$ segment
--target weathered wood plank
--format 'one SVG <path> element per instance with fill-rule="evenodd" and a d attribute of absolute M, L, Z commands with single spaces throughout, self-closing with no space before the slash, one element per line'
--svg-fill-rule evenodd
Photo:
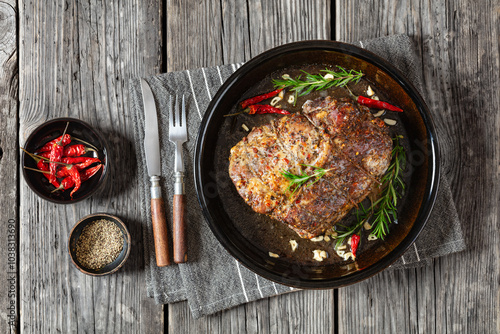
<path fill-rule="evenodd" d="M 348 3 L 336 2 L 336 39 L 352 41 L 397 33 L 406 33 L 413 37 L 419 49 L 424 77 L 424 95 L 430 107 L 436 111 L 434 116 L 443 157 L 444 172 L 449 177 L 469 249 L 465 252 L 436 259 L 431 267 L 392 273 L 383 273 L 361 284 L 340 290 L 340 333 L 365 332 L 412 332 L 426 333 L 431 332 L 494 333 L 499 331 L 498 309 L 499 245 L 498 226 L 500 189 L 499 182 L 499 152 L 500 106 L 498 73 L 500 63 L 498 33 L 500 8 L 492 2 L 447 1 L 443 2 L 411 1 L 353 1 Z"/>
<path fill-rule="evenodd" d="M 18 83 L 17 20 L 16 14 L 17 6 L 16 2 L 12 0 L 0 0 L 0 136 L 0 182 L 2 189 L 0 200 L 0 220 L 3 232 L 0 241 L 0 280 L 3 286 L 0 296 L 0 331 L 6 333 L 15 333 L 18 326 L 19 309 L 18 268 L 18 213 L 17 206 L 18 196 L 17 185 L 19 176 L 17 168 L 18 164 L 17 115 L 18 105 L 17 101 Z"/>
<path fill-rule="evenodd" d="M 137 189 L 129 182 L 135 178 L 135 156 L 132 140 L 133 136 L 128 97 L 128 78 L 158 73 L 161 65 L 162 1 L 151 0 L 118 2 L 105 1 L 46 3 L 22 2 L 19 13 L 20 23 L 20 140 L 23 141 L 33 127 L 50 118 L 68 116 L 83 119 L 98 129 L 108 141 L 112 166 L 107 185 L 91 199 L 66 206 L 51 204 L 40 199 L 27 188 L 23 181 L 20 185 L 21 295 L 22 332 L 49 333 L 53 332 L 156 333 L 163 331 L 163 310 L 146 296 L 143 265 L 142 235 Z M 106 212 L 120 216 L 129 228 L 133 241 L 131 256 L 123 269 L 110 276 L 95 278 L 83 275 L 72 266 L 66 249 L 68 233 L 76 221 L 93 212 Z"/>
<path fill-rule="evenodd" d="M 330 37 L 330 1 L 226 1 L 217 2 L 203 1 L 199 3 L 169 0 L 166 7 L 166 26 L 167 70 L 170 71 L 246 61 L 260 53 L 275 46 L 289 42 L 308 39 L 324 39 Z M 328 333 L 332 331 L 334 308 L 332 291 L 303 291 L 263 300 L 244 305 L 196 320 L 192 319 L 186 302 L 168 305 L 168 332 L 177 333 L 218 333 L 222 332 L 249 333 Z"/>

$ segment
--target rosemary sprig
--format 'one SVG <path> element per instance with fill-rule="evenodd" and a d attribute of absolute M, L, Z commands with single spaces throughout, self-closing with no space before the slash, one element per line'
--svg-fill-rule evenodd
<path fill-rule="evenodd" d="M 302 70 L 305 75 L 305 79 L 303 81 L 300 74 L 296 79 L 287 76 L 283 76 L 283 79 L 277 79 L 273 80 L 273 84 L 277 87 L 290 88 L 290 90 L 301 96 L 308 94 L 314 90 L 324 90 L 334 86 L 338 87 L 342 87 L 346 85 L 350 82 L 358 82 L 364 74 L 360 71 L 351 70 L 347 70 L 337 65 L 338 71 L 336 72 L 327 68 L 320 71 L 325 73 L 325 75 L 318 74 L 314 75 Z"/>
<path fill-rule="evenodd" d="M 299 176 L 288 171 L 284 170 L 280 172 L 289 182 L 289 184 L 286 190 L 292 190 L 291 196 L 303 185 L 308 182 L 311 178 L 315 178 L 315 180 L 307 186 L 310 186 L 315 183 L 327 173 L 330 169 L 325 169 L 318 167 L 310 165 L 302 164 L 302 166 L 310 167 L 314 169 L 314 173 L 310 175 L 306 174 L 304 170 Z"/>
<path fill-rule="evenodd" d="M 402 173 L 405 169 L 406 165 L 406 157 L 404 147 L 398 142 L 403 136 L 397 136 L 393 138 L 394 146 L 391 153 L 392 158 L 391 163 L 386 173 L 381 180 L 381 189 L 380 197 L 367 208 L 361 204 L 356 213 L 356 224 L 349 227 L 337 224 L 336 226 L 343 229 L 336 229 L 338 234 L 335 238 L 337 242 L 336 248 L 344 243 L 345 239 L 358 232 L 366 221 L 370 221 L 372 228 L 372 234 L 380 239 L 384 239 L 388 232 L 390 223 L 397 223 L 397 203 L 404 193 L 405 189 L 405 185 L 402 178 Z"/>

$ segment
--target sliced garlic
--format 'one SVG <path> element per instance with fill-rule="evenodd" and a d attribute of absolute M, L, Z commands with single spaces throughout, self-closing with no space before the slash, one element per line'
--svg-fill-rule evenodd
<path fill-rule="evenodd" d="M 368 235 L 367 240 L 372 241 L 379 239 L 373 234 L 369 234 L 371 235 Z"/>
<path fill-rule="evenodd" d="M 325 236 L 320 235 L 320 236 L 313 238 L 310 239 L 311 241 L 316 242 L 323 241 L 324 237 Z"/>
<path fill-rule="evenodd" d="M 354 260 L 355 258 L 353 254 L 351 253 L 353 252 L 348 252 L 344 254 L 343 257 L 344 260 L 349 260 L 347 259 L 352 258 Z"/>
<path fill-rule="evenodd" d="M 275 253 L 271 252 L 269 252 L 269 256 L 275 258 L 279 258 L 279 255 Z"/>
<path fill-rule="evenodd" d="M 284 90 L 281 90 L 278 95 L 278 98 L 279 96 L 282 100 L 284 97 Z"/>
<path fill-rule="evenodd" d="M 392 119 L 389 119 L 385 118 L 384 121 L 387 125 L 392 126 L 396 125 L 397 121 Z"/>
<path fill-rule="evenodd" d="M 248 132 L 249 130 L 249 129 L 246 124 L 242 123 L 244 124 L 241 125 L 244 130 Z"/>
<path fill-rule="evenodd" d="M 337 250 L 336 253 L 341 257 L 343 257 L 345 253 L 345 251 L 341 250 Z"/>
<path fill-rule="evenodd" d="M 339 234 L 335 231 L 332 231 L 330 235 L 333 237 L 337 237 L 338 235 Z"/>
<path fill-rule="evenodd" d="M 322 77 L 326 80 L 333 80 L 334 78 L 334 76 L 330 73 L 327 74 Z"/>
<path fill-rule="evenodd" d="M 352 236 L 350 237 L 349 238 L 347 242 L 348 245 L 351 245 L 351 242 Z"/>
<path fill-rule="evenodd" d="M 370 97 L 374 95 L 375 94 L 370 85 L 369 87 L 368 85 L 367 90 L 367 95 Z"/>
<path fill-rule="evenodd" d="M 370 98 L 374 100 L 379 100 L 379 97 L 375 95 L 374 95 Z"/>
<path fill-rule="evenodd" d="M 324 241 L 329 242 L 330 241 L 330 237 L 327 235 L 324 236 Z"/>
<path fill-rule="evenodd" d="M 294 95 L 292 93 L 288 98 L 288 103 L 290 104 L 294 103 L 295 99 Z"/>
<path fill-rule="evenodd" d="M 278 102 L 282 100 L 282 98 L 278 96 L 277 96 L 273 98 L 270 103 L 271 106 L 275 106 Z"/>
<path fill-rule="evenodd" d="M 313 259 L 320 262 L 327 258 L 328 256 L 328 254 L 323 250 L 314 250 L 313 253 Z"/>
<path fill-rule="evenodd" d="M 366 230 L 370 230 L 372 226 L 370 225 L 368 221 L 364 221 L 366 222 L 363 224 L 364 229 Z"/>
<path fill-rule="evenodd" d="M 282 77 L 285 81 L 286 80 L 290 79 L 290 75 L 288 74 L 283 74 Z"/>
<path fill-rule="evenodd" d="M 321 250 L 314 250 L 313 253 L 313 259 L 319 262 L 323 261 L 323 257 L 321 255 Z"/>
<path fill-rule="evenodd" d="M 372 115 L 375 117 L 379 117 L 383 115 L 386 111 L 383 109 L 379 111 L 376 113 Z"/>
<path fill-rule="evenodd" d="M 337 250 L 343 250 L 347 248 L 347 246 L 346 245 L 342 245 L 338 247 L 337 246 Z"/>
<path fill-rule="evenodd" d="M 289 242 L 291 246 L 292 251 L 294 251 L 298 248 L 298 244 L 296 240 L 290 240 Z"/>

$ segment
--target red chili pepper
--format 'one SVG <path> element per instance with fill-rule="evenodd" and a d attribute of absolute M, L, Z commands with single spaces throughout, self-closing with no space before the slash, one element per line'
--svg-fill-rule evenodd
<path fill-rule="evenodd" d="M 64 163 L 71 164 L 77 164 L 86 163 L 90 162 L 90 164 L 88 166 L 93 163 L 98 162 L 100 162 L 100 159 L 92 157 L 63 157 L 61 161 Z"/>
<path fill-rule="evenodd" d="M 95 175 L 102 167 L 102 164 L 99 164 L 99 165 L 83 170 L 80 173 L 80 178 L 81 182 L 85 182 L 86 181 L 91 177 Z M 74 186 L 75 182 L 74 183 L 74 179 L 72 176 L 68 176 L 62 180 L 60 186 L 51 192 L 55 192 L 61 190 L 66 190 Z"/>
<path fill-rule="evenodd" d="M 86 181 L 93 176 L 101 169 L 103 165 L 101 164 L 98 165 L 84 170 L 83 169 L 80 173 L 82 182 Z"/>
<path fill-rule="evenodd" d="M 44 175 L 56 188 L 60 186 L 56 179 L 51 180 L 50 175 L 49 168 L 50 170 L 49 164 L 39 156 L 32 154 L 25 150 L 25 149 L 21 148 L 24 152 L 34 159 L 37 164 L 38 171 L 40 171 L 45 174 Z M 25 168 L 37 171 L 36 169 L 28 168 L 30 167 L 25 167 Z"/>
<path fill-rule="evenodd" d="M 289 115 L 290 113 L 289 111 L 282 109 L 277 108 L 269 105 L 263 105 L 255 104 L 248 107 L 248 113 L 251 114 L 278 114 Z"/>
<path fill-rule="evenodd" d="M 59 177 L 64 177 L 70 175 L 74 172 L 70 170 L 75 168 L 78 172 L 88 167 L 94 163 L 99 162 L 101 161 L 97 158 L 86 158 L 86 161 L 84 161 L 80 163 L 72 165 L 69 164 L 63 167 L 58 170 L 57 175 Z"/>
<path fill-rule="evenodd" d="M 377 109 L 385 109 L 393 111 L 402 112 L 403 112 L 403 110 L 386 102 L 371 99 L 366 97 L 360 96 L 357 97 L 357 102 L 362 105 L 372 108 Z"/>
<path fill-rule="evenodd" d="M 50 159 L 50 151 L 45 151 L 47 152 L 42 152 L 35 154 L 37 155 L 44 158 Z"/>
<path fill-rule="evenodd" d="M 403 110 L 386 102 L 381 101 L 372 99 L 362 96 L 358 96 L 354 95 L 350 89 L 346 87 L 350 94 L 352 98 L 358 102 L 360 104 L 366 106 L 370 108 L 379 109 L 385 109 L 393 111 L 402 112 L 403 112 Z"/>
<path fill-rule="evenodd" d="M 74 144 L 76 145 L 66 146 L 64 149 L 63 153 L 63 157 L 77 157 L 85 154 L 89 152 L 95 152 L 95 150 L 91 148 L 89 148 L 82 144 Z"/>
<path fill-rule="evenodd" d="M 81 183 L 82 183 L 80 174 L 78 170 L 75 166 L 72 166 L 72 168 L 68 168 L 68 170 L 70 174 L 69 175 L 73 180 L 75 185 L 73 189 L 70 194 L 70 197 L 73 198 L 73 194 L 81 187 Z"/>
<path fill-rule="evenodd" d="M 240 103 L 241 107 L 244 109 L 249 106 L 260 102 L 264 100 L 275 96 L 280 93 L 283 89 L 282 87 L 271 92 L 256 96 L 245 100 Z"/>
<path fill-rule="evenodd" d="M 354 257 L 356 257 L 356 252 L 359 244 L 360 238 L 360 236 L 356 234 L 353 234 L 351 238 L 351 251 Z"/>
<path fill-rule="evenodd" d="M 61 136 L 43 145 L 43 147 L 36 151 L 37 153 L 38 154 L 42 152 L 50 152 L 54 143 L 61 141 L 62 146 L 64 146 L 68 145 L 71 141 L 72 138 L 71 137 L 69 134 L 65 134 L 63 138 L 63 136 Z"/>
<path fill-rule="evenodd" d="M 61 182 L 60 186 L 53 190 L 52 192 L 55 192 L 61 190 L 66 190 L 74 186 L 74 181 L 72 177 L 70 176 L 66 176 Z"/>
<path fill-rule="evenodd" d="M 69 122 L 67 122 L 66 127 L 60 140 L 52 144 L 52 146 L 49 157 L 50 161 L 50 177 L 49 181 L 52 183 L 56 178 L 57 165 L 56 162 L 60 162 L 62 157 L 63 149 L 64 151 L 64 146 L 62 145 L 62 141 L 65 136 L 67 128 L 68 128 Z"/>

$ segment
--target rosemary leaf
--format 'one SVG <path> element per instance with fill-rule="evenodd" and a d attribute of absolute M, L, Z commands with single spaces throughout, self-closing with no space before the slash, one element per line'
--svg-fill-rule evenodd
<path fill-rule="evenodd" d="M 346 85 L 350 82 L 358 82 L 364 74 L 360 71 L 350 70 L 349 71 L 337 65 L 338 71 L 334 71 L 327 69 L 320 71 L 326 74 L 319 74 L 315 75 L 304 71 L 301 71 L 305 74 L 305 78 L 303 81 L 300 74 L 296 79 L 287 76 L 282 79 L 276 79 L 272 81 L 276 87 L 290 88 L 290 90 L 295 92 L 300 96 L 306 95 L 315 90 L 324 90 L 333 87 L 342 87 Z"/>

